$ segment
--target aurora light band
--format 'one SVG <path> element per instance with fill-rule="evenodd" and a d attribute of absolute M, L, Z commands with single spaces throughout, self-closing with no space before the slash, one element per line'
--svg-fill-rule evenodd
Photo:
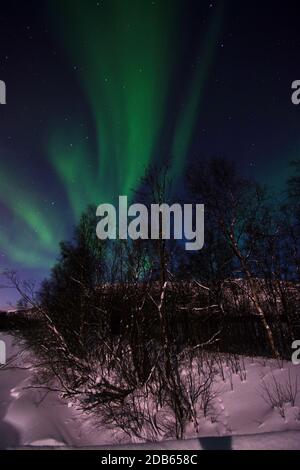
<path fill-rule="evenodd" d="M 184 74 L 184 57 L 188 48 L 181 30 L 181 17 L 185 2 L 164 1 L 116 0 L 94 2 L 64 0 L 49 2 L 49 13 L 52 25 L 70 62 L 77 70 L 78 79 L 91 116 L 94 137 L 87 140 L 85 130 L 78 131 L 80 116 L 75 116 L 72 123 L 54 125 L 46 131 L 44 159 L 58 178 L 73 215 L 74 225 L 87 205 L 112 201 L 119 195 L 131 196 L 132 190 L 136 189 L 146 167 L 151 163 L 167 158 L 171 160 L 173 175 L 177 179 L 183 170 L 201 107 L 201 101 L 212 64 L 223 17 L 223 9 L 220 5 L 212 13 L 209 21 L 199 33 L 194 53 L 201 58 L 191 72 Z M 46 213 L 42 202 L 44 189 L 29 191 L 26 184 L 27 174 L 18 175 L 8 164 L 2 166 L 0 176 L 0 196 L 2 203 L 13 215 L 13 222 L 0 233 L 0 246 L 12 263 L 19 263 L 24 267 L 49 269 L 53 264 L 58 251 L 58 243 L 69 232 L 60 203 Z M 160 145 L 167 133 L 166 144 Z M 172 117 L 170 126 L 170 102 Z"/>

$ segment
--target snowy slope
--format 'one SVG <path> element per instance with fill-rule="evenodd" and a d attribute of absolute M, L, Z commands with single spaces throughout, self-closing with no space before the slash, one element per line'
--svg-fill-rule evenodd
<path fill-rule="evenodd" d="M 189 439 L 178 441 L 168 441 L 152 443 L 124 445 L 108 446 L 95 446 L 85 447 L 85 449 L 94 450 L 143 450 L 196 450 L 194 451 L 203 450 L 300 450 L 300 431 L 287 431 L 285 432 L 277 432 L 262 434 L 258 434 L 235 436 L 216 437 L 216 436 L 193 439 Z"/>
<path fill-rule="evenodd" d="M 133 449 L 143 447 L 147 449 L 217 449 L 221 448 L 236 449 L 300 449 L 300 367 L 286 362 L 281 364 L 270 360 L 255 360 L 245 359 L 246 373 L 242 376 L 230 373 L 224 382 L 221 378 L 216 382 L 214 406 L 208 417 L 199 420 L 199 431 L 196 436 L 194 431 L 187 429 L 186 441 L 168 441 L 152 444 L 134 444 L 115 430 L 95 424 L 91 417 L 81 414 L 74 406 L 62 400 L 57 393 L 29 388 L 31 375 L 30 368 L 25 370 L 10 368 L 6 370 L 0 369 L 0 448 L 11 448 L 29 446 L 45 447 L 49 446 L 65 448 L 74 447 L 110 448 L 114 446 Z M 298 378 L 299 389 L 294 406 L 287 404 L 284 408 L 284 417 L 280 414 L 278 409 L 273 409 L 262 397 L 262 380 L 271 384 L 274 376 L 279 383 L 286 384 L 289 369 L 294 387 Z M 20 346 L 14 345 L 11 337 L 2 335 L 0 339 L 5 339 L 8 353 L 8 360 L 17 353 L 17 366 L 26 366 L 26 359 Z"/>
<path fill-rule="evenodd" d="M 22 445 L 48 445 L 75 446 L 104 444 L 114 442 L 113 433 L 101 428 L 95 431 L 90 418 L 84 417 L 60 398 L 57 393 L 40 390 L 25 389 L 30 385 L 30 370 L 10 369 L 0 371 L 0 448 L 11 447 L 18 447 Z M 6 341 L 8 361 L 20 349 L 14 343 L 11 337 L 2 335 L 1 339 Z M 26 361 L 19 352 L 18 366 Z"/>

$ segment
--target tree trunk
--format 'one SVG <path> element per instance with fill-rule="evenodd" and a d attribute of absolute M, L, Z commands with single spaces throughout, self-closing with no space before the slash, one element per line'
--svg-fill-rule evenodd
<path fill-rule="evenodd" d="M 279 358 L 279 353 L 276 347 L 272 331 L 267 321 L 263 310 L 260 303 L 257 293 L 257 289 L 254 280 L 248 267 L 246 261 L 241 252 L 235 239 L 233 234 L 231 233 L 229 237 L 230 239 L 231 245 L 235 254 L 239 260 L 241 265 L 242 270 L 248 283 L 251 293 L 251 298 L 256 312 L 260 319 L 262 325 L 264 329 L 272 354 L 274 358 Z"/>

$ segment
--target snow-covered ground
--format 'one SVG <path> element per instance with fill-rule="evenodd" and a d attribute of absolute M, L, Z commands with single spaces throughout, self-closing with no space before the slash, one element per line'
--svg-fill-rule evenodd
<path fill-rule="evenodd" d="M 254 359 L 246 358 L 244 373 L 232 374 L 224 364 L 225 381 L 220 377 L 214 387 L 215 396 L 212 409 L 207 417 L 199 419 L 199 432 L 195 436 L 195 430 L 187 429 L 186 437 L 191 438 L 184 441 L 171 441 L 141 444 L 146 449 L 215 449 L 219 448 L 236 449 L 300 449 L 300 367 L 287 362 L 279 363 L 273 360 Z M 18 367 L 27 365 L 21 347 L 15 344 L 13 339 L 9 336 L 0 335 L 0 339 L 5 340 L 7 347 L 7 359 L 8 365 L 6 369 L 0 369 L 0 448 L 12 448 L 28 446 L 82 447 L 123 448 L 130 443 L 113 429 L 99 425 L 89 416 L 82 415 L 74 406 L 60 398 L 58 393 L 40 389 L 30 389 L 32 371 Z M 275 389 L 285 392 L 290 383 L 295 399 L 295 403 L 285 403 L 282 408 L 273 408 L 263 397 L 268 389 L 275 396 Z M 131 444 L 130 449 L 141 447 L 136 444 Z M 17 362 L 10 360 L 17 354 Z M 17 364 L 18 368 L 12 368 Z"/>
<path fill-rule="evenodd" d="M 8 336 L 1 335 L 1 339 L 5 341 L 7 348 L 7 370 L 0 370 L 0 448 L 27 446 L 81 446 L 106 444 L 114 442 L 113 432 L 102 428 L 95 428 L 91 422 L 91 418 L 82 416 L 75 408 L 61 399 L 57 393 L 45 390 L 28 388 L 31 382 L 31 370 L 14 369 L 9 367 L 26 365 L 27 361 L 22 358 L 22 350 L 15 344 L 15 340 Z M 18 359 L 10 364 L 10 360 L 18 352 Z"/>

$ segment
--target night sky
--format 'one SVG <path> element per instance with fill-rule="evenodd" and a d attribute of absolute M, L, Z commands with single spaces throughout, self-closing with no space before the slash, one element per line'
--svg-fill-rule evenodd
<path fill-rule="evenodd" d="M 0 269 L 15 269 L 22 277 L 40 280 L 46 276 L 57 258 L 59 241 L 69 237 L 80 214 L 89 203 L 111 202 L 119 195 L 129 194 L 135 189 L 146 165 L 152 162 L 172 161 L 174 177 L 178 184 L 188 162 L 199 156 L 225 156 L 237 162 L 242 172 L 281 192 L 289 172 L 289 162 L 300 155 L 300 107 L 291 103 L 291 83 L 300 78 L 300 9 L 296 2 L 157 0 L 77 0 L 11 1 L 0 4 L 0 80 L 6 81 L 7 105 L 0 105 Z M 17 298 L 11 290 L 0 290 L 0 308 Z"/>

